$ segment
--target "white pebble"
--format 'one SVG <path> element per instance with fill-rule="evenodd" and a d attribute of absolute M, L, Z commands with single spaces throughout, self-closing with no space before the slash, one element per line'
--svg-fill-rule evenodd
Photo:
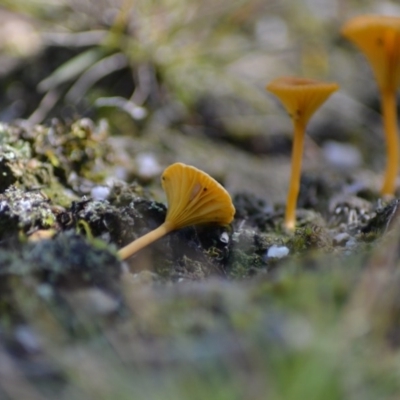
<path fill-rule="evenodd" d="M 289 248 L 285 246 L 282 246 L 272 245 L 268 250 L 266 255 L 268 259 L 269 258 L 274 258 L 278 259 L 286 257 L 289 253 Z"/>
<path fill-rule="evenodd" d="M 226 244 L 229 243 L 229 236 L 227 232 L 223 232 L 220 237 L 220 241 Z"/>

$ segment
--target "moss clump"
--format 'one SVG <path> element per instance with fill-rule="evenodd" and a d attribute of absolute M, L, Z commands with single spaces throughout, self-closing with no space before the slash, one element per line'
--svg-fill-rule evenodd
<path fill-rule="evenodd" d="M 234 278 L 242 278 L 247 277 L 254 274 L 263 266 L 265 266 L 261 257 L 254 254 L 252 255 L 237 249 L 232 251 L 232 262 L 229 269 L 229 275 Z"/>
<path fill-rule="evenodd" d="M 42 314 L 53 313 L 55 318 L 67 329 L 76 323 L 75 311 L 70 309 L 63 299 L 62 293 L 66 294 L 89 288 L 98 289 L 121 301 L 120 277 L 121 273 L 120 262 L 113 251 L 100 240 L 88 240 L 81 236 L 71 231 L 59 234 L 53 239 L 19 245 L 14 242 L 2 247 L 0 253 L 0 326 L 3 328 L 9 324 L 21 323 L 27 319 L 35 319 L 35 313 L 41 313 L 37 318 L 47 318 Z"/>
<path fill-rule="evenodd" d="M 99 240 L 87 240 L 81 235 L 69 231 L 58 235 L 52 240 L 42 240 L 36 243 L 26 243 L 16 248 L 14 244 L 8 249 L 3 249 L 0 253 L 1 264 L 0 274 L 4 276 L 18 276 L 22 278 L 30 276 L 37 278 L 39 283 L 47 283 L 53 285 L 67 287 L 75 289 L 82 286 L 95 286 L 110 290 L 115 289 L 120 276 L 120 262 L 112 250 Z"/>
<path fill-rule="evenodd" d="M 32 127 L 27 126 L 22 123 L 13 125 L 0 124 L 0 173 L 2 177 L 0 185 L 0 192 L 4 191 L 12 184 L 27 189 L 46 187 L 51 193 L 51 188 L 56 185 L 54 193 L 65 191 L 66 186 L 78 193 L 86 193 L 95 182 L 102 182 L 106 174 L 107 166 L 113 161 L 113 154 L 110 147 L 105 140 L 107 135 L 105 125 L 101 123 L 96 126 L 90 119 L 81 119 L 69 125 L 54 121 L 50 127 L 39 125 Z M 64 188 L 60 187 L 59 183 L 63 184 Z"/>
<path fill-rule="evenodd" d="M 96 240 L 89 241 L 80 235 L 70 232 L 61 233 L 53 240 L 43 240 L 34 245 L 27 246 L 23 253 L 23 258 L 29 258 L 32 269 L 40 274 L 43 280 L 52 284 L 67 287 L 77 288 L 83 286 L 93 286 L 98 287 L 118 293 L 118 283 L 121 272 L 119 260 L 109 247 L 106 247 L 102 241 Z"/>
<path fill-rule="evenodd" d="M 3 194 L 0 194 L 0 238 L 9 238 L 17 234 L 21 231 L 28 234 L 32 231 L 38 229 L 47 229 L 53 227 L 56 221 L 56 217 L 48 197 L 38 190 L 32 191 L 24 191 L 14 186 L 10 186 Z"/>
<path fill-rule="evenodd" d="M 318 225 L 308 225 L 304 227 L 296 229 L 293 237 L 290 238 L 287 243 L 288 247 L 291 248 L 294 253 L 301 253 L 308 250 L 318 249 L 326 252 L 330 252 L 333 250 L 332 243 L 332 239 L 329 231 L 322 227 Z"/>
<path fill-rule="evenodd" d="M 284 241 L 283 237 L 278 234 L 258 233 L 252 230 L 244 229 L 233 234 L 231 250 L 228 264 L 229 274 L 233 277 L 245 277 L 251 275 L 253 275 L 262 269 L 267 270 L 269 266 L 269 262 L 266 258 L 266 253 L 269 247 L 273 245 L 282 245 Z"/>
<path fill-rule="evenodd" d="M 16 127 L 1 123 L 0 126 L 0 173 L 1 177 L 0 188 L 0 193 L 5 191 L 10 185 L 14 184 L 29 189 L 34 188 L 38 188 L 44 185 L 50 186 L 53 178 L 52 171 L 49 165 L 35 158 L 31 143 L 25 139 L 20 129 Z"/>
<path fill-rule="evenodd" d="M 90 186 L 89 182 L 102 182 L 106 173 L 106 168 L 113 158 L 113 154 L 110 147 L 105 140 L 107 136 L 107 126 L 103 122 L 96 126 L 90 119 L 84 118 L 77 121 L 69 125 L 61 123 L 60 121 L 54 121 L 50 127 L 38 126 L 31 130 L 22 130 L 21 135 L 31 144 L 32 150 L 32 156 L 51 165 L 55 174 L 63 184 L 70 187 L 75 191 L 79 193 L 85 192 Z"/>

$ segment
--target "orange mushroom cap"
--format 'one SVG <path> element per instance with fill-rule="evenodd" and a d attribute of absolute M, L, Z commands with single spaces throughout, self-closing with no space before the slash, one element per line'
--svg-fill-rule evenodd
<path fill-rule="evenodd" d="M 377 81 L 381 89 L 396 89 L 400 84 L 400 17 L 373 15 L 362 15 L 349 20 L 343 27 L 341 31 L 343 36 L 354 43 L 364 53 L 372 67 Z"/>
<path fill-rule="evenodd" d="M 295 120 L 306 124 L 315 111 L 320 107 L 331 94 L 340 87 L 335 83 L 326 83 L 311 79 L 296 77 L 279 77 L 270 82 L 266 87 L 266 89 L 276 95 L 282 103 L 291 117 Z"/>
<path fill-rule="evenodd" d="M 168 209 L 165 221 L 173 226 L 173 229 L 177 229 L 191 225 L 208 223 L 229 224 L 233 219 L 235 211 L 230 195 L 219 183 L 206 173 L 192 166 L 189 166 L 182 163 L 175 163 L 165 169 L 161 179 L 163 188 L 166 194 L 168 203 Z"/>

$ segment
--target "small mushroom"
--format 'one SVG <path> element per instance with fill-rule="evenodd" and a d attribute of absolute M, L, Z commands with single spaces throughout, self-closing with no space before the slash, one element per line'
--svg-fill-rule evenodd
<path fill-rule="evenodd" d="M 399 146 L 397 126 L 396 95 L 396 91 L 400 83 L 400 17 L 373 15 L 362 15 L 349 20 L 343 27 L 341 31 L 343 36 L 355 44 L 364 54 L 371 65 L 381 94 L 381 104 L 386 141 L 387 151 L 387 162 L 381 194 L 392 196 L 395 192 L 399 163 Z"/>
<path fill-rule="evenodd" d="M 166 218 L 164 223 L 154 230 L 135 240 L 118 251 L 119 257 L 124 260 L 131 256 L 144 247 L 172 231 L 191 225 L 211 223 L 216 223 L 222 225 L 228 225 L 233 219 L 235 211 L 230 195 L 219 183 L 206 173 L 192 166 L 186 165 L 182 163 L 175 163 L 165 169 L 161 179 L 162 185 L 167 197 L 168 207 Z"/>
<path fill-rule="evenodd" d="M 295 77 L 279 77 L 270 82 L 267 86 L 266 89 L 276 95 L 282 103 L 291 117 L 294 125 L 294 135 L 292 151 L 292 156 L 291 175 L 285 213 L 285 227 L 289 230 L 295 229 L 296 215 L 296 206 L 299 190 L 304 137 L 307 124 L 313 114 L 338 87 L 337 83 L 327 83 L 305 78 Z"/>

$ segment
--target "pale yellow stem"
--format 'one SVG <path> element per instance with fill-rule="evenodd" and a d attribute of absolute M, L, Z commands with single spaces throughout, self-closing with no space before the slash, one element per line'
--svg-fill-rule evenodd
<path fill-rule="evenodd" d="M 167 234 L 173 230 L 174 230 L 174 226 L 169 222 L 165 221 L 164 223 L 157 228 L 151 231 L 130 243 L 118 251 L 118 256 L 123 260 L 127 259 L 143 248 Z"/>
<path fill-rule="evenodd" d="M 291 175 L 287 199 L 285 217 L 285 227 L 289 230 L 294 230 L 296 221 L 296 208 L 300 185 L 301 170 L 303 147 L 305 131 L 305 123 L 300 120 L 294 120 L 294 134 L 292 152 Z"/>
<path fill-rule="evenodd" d="M 397 123 L 396 94 L 395 90 L 381 90 L 382 104 L 382 109 L 384 129 L 386 139 L 387 157 L 387 162 L 383 185 L 381 189 L 381 195 L 393 195 L 396 188 L 396 181 L 398 172 L 399 160 L 399 145 Z"/>

